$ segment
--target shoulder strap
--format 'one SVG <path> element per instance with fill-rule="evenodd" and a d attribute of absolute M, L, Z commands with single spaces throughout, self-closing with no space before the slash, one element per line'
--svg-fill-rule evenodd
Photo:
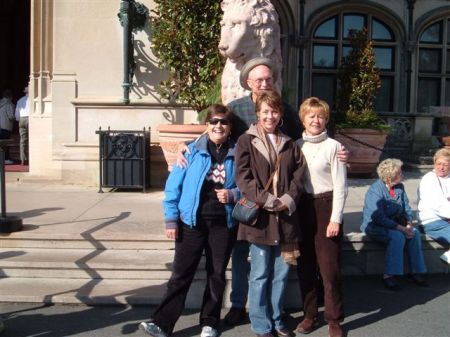
<path fill-rule="evenodd" d="M 281 155 L 280 153 L 277 157 L 277 159 L 275 167 L 271 174 L 271 175 L 264 188 L 264 193 L 265 191 L 266 193 L 270 186 L 275 174 L 277 171 L 279 167 L 281 159 Z"/>

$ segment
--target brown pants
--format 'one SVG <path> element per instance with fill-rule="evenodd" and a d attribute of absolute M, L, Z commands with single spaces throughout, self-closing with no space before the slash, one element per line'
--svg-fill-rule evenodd
<path fill-rule="evenodd" d="M 325 306 L 324 317 L 327 322 L 334 321 L 341 322 L 344 318 L 342 287 L 342 283 L 340 266 L 342 231 L 342 226 L 338 237 L 332 238 L 326 238 L 326 230 L 330 219 L 332 208 L 332 193 L 327 193 L 318 198 L 311 198 L 305 197 L 301 200 L 299 208 L 301 216 L 301 221 L 300 225 L 302 233 L 302 241 L 300 245 L 301 256 L 299 257 L 297 271 L 300 282 L 300 287 L 302 295 L 304 314 L 306 318 L 316 318 L 318 315 L 317 292 L 317 272 L 319 269 L 323 280 L 324 290 L 324 302 Z"/>

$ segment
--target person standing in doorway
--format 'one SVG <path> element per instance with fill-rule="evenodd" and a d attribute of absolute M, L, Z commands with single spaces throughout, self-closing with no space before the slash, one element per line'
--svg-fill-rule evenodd
<path fill-rule="evenodd" d="M 19 124 L 20 146 L 20 155 L 21 165 L 25 165 L 28 164 L 28 130 L 29 120 L 28 122 L 29 114 L 28 85 L 24 90 L 25 95 L 18 100 L 17 103 L 15 113 L 15 117 Z"/>
<path fill-rule="evenodd" d="M 12 94 L 11 90 L 3 90 L 2 98 L 0 101 L 0 139 L 7 139 L 11 138 L 12 128 L 13 130 L 14 114 L 14 105 L 12 101 Z M 13 164 L 9 157 L 9 150 L 7 146 L 4 147 L 5 157 L 5 164 Z"/>

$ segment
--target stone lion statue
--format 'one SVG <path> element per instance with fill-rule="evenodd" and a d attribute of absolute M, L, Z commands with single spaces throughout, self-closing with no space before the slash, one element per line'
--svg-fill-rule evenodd
<path fill-rule="evenodd" d="M 249 60 L 256 57 L 266 57 L 271 59 L 278 68 L 278 78 L 275 79 L 275 89 L 281 92 L 281 71 L 282 63 L 280 43 L 280 31 L 278 15 L 270 0 L 222 0 L 221 7 L 223 11 L 223 17 L 221 23 L 221 35 L 219 45 L 220 53 L 227 58 L 222 76 L 222 102 L 226 104 L 249 93 L 240 85 L 239 78 L 240 71 L 243 65 Z"/>

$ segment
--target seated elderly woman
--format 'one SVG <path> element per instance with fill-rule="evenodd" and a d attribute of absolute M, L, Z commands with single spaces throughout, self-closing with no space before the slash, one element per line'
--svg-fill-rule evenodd
<path fill-rule="evenodd" d="M 421 180 L 418 191 L 418 204 L 419 218 L 423 226 L 424 232 L 433 239 L 448 248 L 450 247 L 450 150 L 445 148 L 437 151 L 433 157 L 434 167 L 433 171 L 426 174 Z M 450 264 L 450 248 L 441 257 L 442 260 Z"/>
<path fill-rule="evenodd" d="M 419 286 L 428 286 L 422 275 L 426 270 L 422 249 L 420 233 L 412 224 L 412 213 L 404 187 L 401 183 L 402 177 L 402 162 L 397 159 L 386 159 L 379 164 L 377 168 L 379 179 L 372 184 L 366 193 L 363 211 L 363 222 L 360 229 L 374 240 L 386 244 L 385 264 L 383 282 L 388 289 L 397 290 L 401 288 L 396 276 L 404 274 L 404 249 L 406 245 L 410 272 L 409 278 Z"/>

